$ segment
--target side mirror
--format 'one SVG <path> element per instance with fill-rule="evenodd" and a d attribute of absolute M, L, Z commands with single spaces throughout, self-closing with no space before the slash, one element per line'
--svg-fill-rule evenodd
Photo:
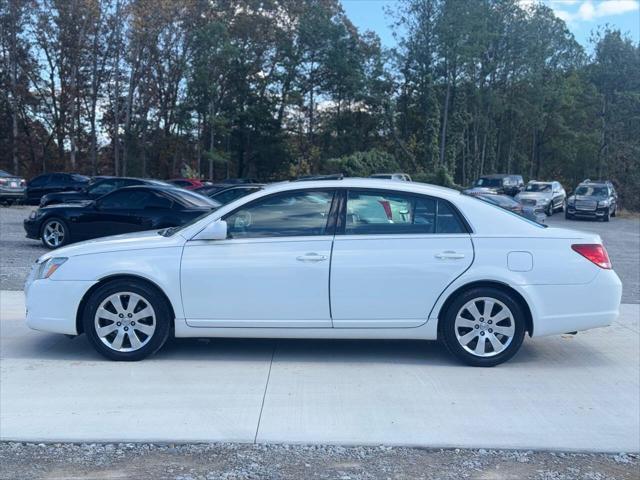
<path fill-rule="evenodd" d="M 196 240 L 225 240 L 227 237 L 227 222 L 223 220 L 219 219 L 208 225 L 192 239 Z"/>

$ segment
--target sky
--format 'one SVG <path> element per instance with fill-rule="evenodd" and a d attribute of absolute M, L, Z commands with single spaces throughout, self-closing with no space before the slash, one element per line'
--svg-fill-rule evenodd
<path fill-rule="evenodd" d="M 555 11 L 556 15 L 563 19 L 578 41 L 589 51 L 591 50 L 589 43 L 591 32 L 599 26 L 607 24 L 628 34 L 636 44 L 640 42 L 640 0 L 520 0 L 521 4 L 526 5 L 537 2 L 542 2 L 548 5 Z M 371 30 L 377 33 L 385 47 L 392 47 L 397 44 L 390 27 L 391 19 L 384 13 L 385 7 L 394 8 L 395 0 L 342 0 L 343 7 L 348 16 L 357 27 L 362 30 Z M 457 0 L 461 1 L 475 1 L 473 0 Z"/>

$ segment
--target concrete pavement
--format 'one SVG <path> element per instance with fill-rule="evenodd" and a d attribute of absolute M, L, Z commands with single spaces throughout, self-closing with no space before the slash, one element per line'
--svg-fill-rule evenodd
<path fill-rule="evenodd" d="M 1 291 L 0 296 L 0 440 L 44 441 L 267 442 L 409 445 L 431 447 L 459 447 L 621 452 L 640 451 L 640 305 L 623 305 L 621 318 L 610 327 L 572 335 L 526 340 L 520 355 L 508 363 L 490 370 L 459 366 L 436 342 L 254 340 L 175 340 L 152 358 L 138 363 L 109 363 L 94 352 L 83 335 L 72 340 L 62 336 L 32 331 L 25 326 L 22 292 Z"/>

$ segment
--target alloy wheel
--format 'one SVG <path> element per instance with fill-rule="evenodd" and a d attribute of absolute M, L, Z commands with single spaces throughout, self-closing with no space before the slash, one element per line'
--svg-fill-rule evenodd
<path fill-rule="evenodd" d="M 131 292 L 119 292 L 109 296 L 103 300 L 96 311 L 94 318 L 94 325 L 96 333 L 101 342 L 111 349 L 120 352 L 132 352 L 138 350 L 147 344 L 152 338 L 156 328 L 156 314 L 150 302 L 141 295 Z"/>
<path fill-rule="evenodd" d="M 457 313 L 454 325 L 456 338 L 463 349 L 477 357 L 493 357 L 504 351 L 511 343 L 515 334 L 515 324 L 512 312 L 505 304 L 495 298 L 485 297 L 479 297 L 471 300 L 464 304 Z"/>
<path fill-rule="evenodd" d="M 54 220 L 47 223 L 43 231 L 43 239 L 47 245 L 54 248 L 62 245 L 65 239 L 65 233 L 64 226 L 58 220 Z"/>

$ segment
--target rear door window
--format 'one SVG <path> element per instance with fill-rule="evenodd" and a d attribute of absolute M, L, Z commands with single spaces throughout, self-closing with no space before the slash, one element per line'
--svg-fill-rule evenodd
<path fill-rule="evenodd" d="M 389 234 L 431 234 L 466 233 L 465 229 L 457 215 L 446 201 L 430 197 L 414 195 L 396 192 L 370 191 L 350 190 L 347 195 L 346 216 L 344 233 L 348 235 Z"/>

